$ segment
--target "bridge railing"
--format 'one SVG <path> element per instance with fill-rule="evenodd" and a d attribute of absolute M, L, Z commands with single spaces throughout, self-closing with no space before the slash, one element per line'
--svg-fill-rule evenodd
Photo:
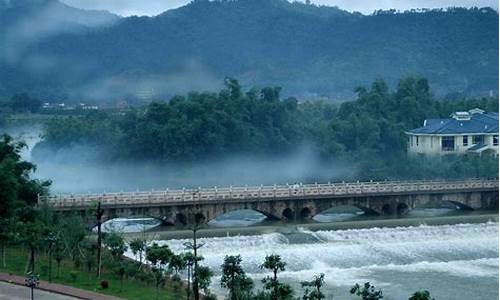
<path fill-rule="evenodd" d="M 93 194 L 65 195 L 58 195 L 39 197 L 39 203 L 45 202 L 54 207 L 84 207 L 100 201 L 104 205 L 137 205 L 178 203 L 197 203 L 219 201 L 231 201 L 269 199 L 279 199 L 299 197 L 329 196 L 368 195 L 413 192 L 460 190 L 466 189 L 499 188 L 498 180 L 469 179 L 454 181 L 394 181 L 372 182 L 342 182 L 315 184 L 302 184 L 262 186 L 250 186 L 202 188 L 175 190 L 146 191 Z"/>

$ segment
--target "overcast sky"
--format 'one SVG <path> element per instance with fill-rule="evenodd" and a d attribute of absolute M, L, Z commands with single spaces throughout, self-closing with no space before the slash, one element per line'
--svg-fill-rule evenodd
<path fill-rule="evenodd" d="M 395 9 L 402 10 L 414 8 L 434 8 L 456 6 L 467 6 L 465 7 L 476 6 L 480 7 L 489 6 L 498 9 L 498 0 L 312 0 L 313 3 L 318 4 L 336 6 L 349 11 L 358 11 L 367 14 L 371 13 L 377 9 Z M 106 10 L 123 16 L 138 15 L 156 15 L 169 9 L 179 7 L 191 1 L 189 0 L 61 0 L 69 5 L 80 8 Z"/>

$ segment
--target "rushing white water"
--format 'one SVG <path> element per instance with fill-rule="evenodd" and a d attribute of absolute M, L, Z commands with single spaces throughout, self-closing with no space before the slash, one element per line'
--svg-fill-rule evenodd
<path fill-rule="evenodd" d="M 157 227 L 161 225 L 161 221 L 151 218 L 117 218 L 106 221 L 102 225 L 102 231 L 105 232 L 135 233 L 140 232 L 144 232 L 153 228 Z M 98 230 L 94 227 L 94 231 Z"/>
<path fill-rule="evenodd" d="M 204 259 L 203 264 L 208 265 L 218 274 L 224 255 L 242 255 L 244 269 L 256 282 L 267 275 L 259 267 L 267 254 L 279 254 L 287 263 L 287 270 L 281 273 L 280 277 L 294 286 L 300 292 L 299 282 L 310 279 L 314 274 L 325 273 L 327 298 L 344 299 L 351 299 L 348 293 L 349 287 L 356 283 L 369 281 L 383 289 L 386 295 L 385 299 L 408 299 L 411 293 L 420 289 L 428 289 L 436 299 L 498 299 L 498 223 L 493 223 L 434 226 L 360 229 L 310 232 L 298 228 L 296 232 L 289 234 L 271 233 L 258 236 L 245 236 L 199 239 L 205 245 L 199 250 Z M 170 240 L 161 242 L 168 244 L 175 253 L 184 251 L 183 243 L 187 240 Z M 219 288 L 218 277 L 214 277 L 212 287 L 218 294 L 226 292 Z"/>

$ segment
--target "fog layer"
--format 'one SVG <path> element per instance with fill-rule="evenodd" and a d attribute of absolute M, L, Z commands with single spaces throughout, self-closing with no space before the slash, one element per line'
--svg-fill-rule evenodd
<path fill-rule="evenodd" d="M 52 191 L 56 193 L 72 193 L 126 191 L 190 187 L 198 187 L 258 185 L 262 184 L 266 185 L 302 182 L 318 182 L 350 177 L 354 174 L 355 170 L 346 166 L 339 162 L 327 164 L 323 162 L 309 149 L 301 147 L 294 153 L 278 157 L 266 157 L 236 156 L 205 162 L 169 164 L 143 163 L 105 163 L 94 161 L 85 153 L 85 148 L 67 148 L 61 152 L 50 155 L 45 155 L 44 159 L 34 160 L 38 167 L 35 177 L 42 179 L 49 179 L 53 180 Z"/>

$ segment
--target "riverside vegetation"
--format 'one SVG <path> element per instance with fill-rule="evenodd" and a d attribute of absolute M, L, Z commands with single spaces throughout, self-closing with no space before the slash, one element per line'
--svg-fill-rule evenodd
<path fill-rule="evenodd" d="M 496 177 L 498 173 L 498 158 L 487 157 L 447 155 L 439 158 L 408 156 L 406 152 L 407 138 L 404 131 L 422 126 L 423 120 L 428 118 L 447 117 L 453 112 L 471 109 L 476 107 L 492 112 L 498 111 L 498 98 L 441 100 L 434 97 L 425 78 L 417 77 L 406 77 L 401 79 L 395 90 L 391 90 L 383 80 L 377 80 L 369 87 L 356 88 L 357 99 L 339 104 L 316 101 L 300 102 L 292 97 L 280 99 L 281 87 L 251 88 L 245 92 L 237 80 L 229 78 L 225 79 L 225 88 L 217 93 L 205 92 L 194 92 L 181 96 L 175 96 L 167 102 L 160 101 L 122 113 L 99 111 L 71 117 L 55 118 L 48 122 L 44 131 L 43 140 L 33 149 L 33 155 L 41 159 L 61 150 L 83 147 L 86 155 L 103 162 L 130 162 L 149 161 L 160 163 L 200 162 L 234 156 L 238 157 L 257 156 L 276 158 L 282 157 L 302 147 L 307 147 L 324 162 L 340 162 L 355 171 L 343 176 L 342 180 L 384 180 L 480 177 Z M 313 182 L 339 178 L 310 178 Z"/>
<path fill-rule="evenodd" d="M 43 279 L 131 299 L 216 299 L 209 289 L 213 271 L 202 264 L 203 258 L 197 254 L 197 249 L 204 245 L 197 243 L 196 233 L 199 226 L 193 226 L 193 241 L 185 244 L 187 252 L 175 255 L 166 245 L 160 245 L 141 239 L 135 239 L 126 243 L 122 236 L 116 233 L 108 233 L 104 237 L 102 264 L 97 256 L 99 244 L 92 233 L 95 211 L 91 209 L 84 215 L 58 215 L 45 205 L 36 205 L 36 194 L 47 194 L 50 183 L 30 179 L 30 173 L 35 169 L 34 165 L 21 159 L 20 152 L 24 145 L 13 141 L 9 136 L 5 135 L 0 138 L 0 191 L 2 192 L 0 206 L 0 243 L 2 255 L 0 270 L 17 274 L 39 274 Z M 241 256 L 226 256 L 221 266 L 222 274 L 220 285 L 228 290 L 227 299 L 279 300 L 298 299 L 309 300 L 326 298 L 321 290 L 324 284 L 324 275 L 320 274 L 308 281 L 302 282 L 303 292 L 297 292 L 279 279 L 279 273 L 286 269 L 286 264 L 279 255 L 268 255 L 260 267 L 271 274 L 262 280 L 263 285 L 261 290 L 255 291 L 253 282 L 241 267 Z M 350 292 L 361 299 L 370 300 L 383 299 L 382 291 L 375 288 L 367 282 L 363 285 L 355 284 Z M 409 299 L 414 300 L 431 299 L 429 291 L 418 291 Z M 127 260 L 122 255 L 129 247 L 138 261 Z M 186 280 L 182 283 L 183 275 Z"/>

